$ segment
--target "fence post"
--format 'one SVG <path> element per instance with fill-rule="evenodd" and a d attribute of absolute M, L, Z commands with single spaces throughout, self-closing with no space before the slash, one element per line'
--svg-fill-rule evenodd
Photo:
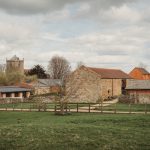
<path fill-rule="evenodd" d="M 22 101 L 21 103 L 21 112 L 22 110 Z"/>
<path fill-rule="evenodd" d="M 103 102 L 101 100 L 101 113 L 103 113 Z"/>
<path fill-rule="evenodd" d="M 7 112 L 7 102 L 5 108 Z"/>
<path fill-rule="evenodd" d="M 114 112 L 116 115 L 116 104 L 117 106 L 116 102 L 115 104 L 114 107 L 115 105 Z"/>
<path fill-rule="evenodd" d="M 55 114 L 56 112 L 57 108 L 56 104 L 54 108 Z"/>
<path fill-rule="evenodd" d="M 77 104 L 77 113 L 78 111 L 78 102 Z"/>
<path fill-rule="evenodd" d="M 147 114 L 147 103 L 145 103 L 145 114 Z"/>
<path fill-rule="evenodd" d="M 129 105 L 129 112 L 131 115 L 131 102 Z"/>
<path fill-rule="evenodd" d="M 70 105 L 69 107 L 69 113 L 70 111 Z"/>
<path fill-rule="evenodd" d="M 66 114 L 68 111 L 68 105 L 66 105 L 65 110 L 66 108 Z"/>
<path fill-rule="evenodd" d="M 30 105 L 30 113 L 31 111 L 31 103 Z"/>
<path fill-rule="evenodd" d="M 89 114 L 90 112 L 90 102 L 89 104 Z"/>
<path fill-rule="evenodd" d="M 13 112 L 14 110 L 14 102 L 13 104 Z"/>

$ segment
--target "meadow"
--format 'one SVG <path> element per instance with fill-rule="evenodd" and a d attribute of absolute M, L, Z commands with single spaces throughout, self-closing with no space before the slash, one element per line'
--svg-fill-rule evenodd
<path fill-rule="evenodd" d="M 62 116 L 58 116 L 51 112 L 8 112 L 0 111 L 0 149 L 5 150 L 42 150 L 46 149 L 55 150 L 128 150 L 150 150 L 150 141 L 149 143 L 150 135 L 150 115 L 138 114 L 110 114 L 88 113 L 73 113 L 70 115 Z"/>

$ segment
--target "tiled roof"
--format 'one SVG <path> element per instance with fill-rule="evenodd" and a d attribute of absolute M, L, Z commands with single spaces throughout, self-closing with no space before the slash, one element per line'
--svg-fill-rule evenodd
<path fill-rule="evenodd" d="M 142 74 L 150 74 L 145 68 L 140 68 L 136 67 L 135 69 L 139 70 Z"/>
<path fill-rule="evenodd" d="M 15 86 L 17 86 L 21 88 L 32 89 L 33 88 L 32 84 L 26 83 L 21 83 L 19 84 L 15 84 Z"/>
<path fill-rule="evenodd" d="M 5 93 L 18 92 L 23 92 L 32 91 L 30 89 L 18 87 L 16 86 L 0 86 L 0 92 Z"/>
<path fill-rule="evenodd" d="M 131 79 L 131 77 L 127 74 L 124 72 L 120 70 L 114 69 L 110 69 L 96 68 L 86 67 L 89 69 L 95 72 L 101 76 L 101 78 L 110 79 Z"/>
<path fill-rule="evenodd" d="M 139 90 L 142 89 L 140 90 L 144 89 L 142 90 L 147 89 L 149 89 L 150 91 L 150 80 L 135 80 L 131 79 L 133 80 L 128 80 L 127 82 L 126 89 L 128 90 L 135 89 Z"/>

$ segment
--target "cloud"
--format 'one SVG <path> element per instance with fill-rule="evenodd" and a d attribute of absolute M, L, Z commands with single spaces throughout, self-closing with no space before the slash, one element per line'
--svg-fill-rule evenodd
<path fill-rule="evenodd" d="M 81 0 L 15 0 L 0 0 L 0 16 L 1 20 L 0 25 L 0 62 L 5 61 L 5 57 L 10 58 L 15 54 L 25 59 L 25 66 L 29 68 L 36 64 L 41 64 L 46 67 L 51 57 L 56 54 L 64 56 L 71 62 L 72 66 L 76 66 L 76 62 L 82 61 L 89 66 L 113 68 L 121 68 L 128 71 L 140 63 L 150 64 L 149 55 L 150 48 L 149 41 L 150 37 L 149 22 L 149 0 Z"/>
<path fill-rule="evenodd" d="M 56 11 L 61 9 L 67 5 L 71 5 L 75 3 L 87 3 L 92 7 L 90 7 L 92 12 L 102 9 L 107 9 L 113 6 L 116 7 L 120 7 L 122 4 L 127 3 L 132 1 L 130 0 L 94 0 L 82 0 L 82 2 L 79 0 L 10 0 L 0 0 L 0 8 L 5 11 L 11 14 L 16 14 L 18 15 L 23 14 L 27 15 L 31 14 L 44 13 L 49 12 Z M 135 0 L 131 0 L 133 1 Z M 84 9 L 83 7 L 82 9 Z"/>

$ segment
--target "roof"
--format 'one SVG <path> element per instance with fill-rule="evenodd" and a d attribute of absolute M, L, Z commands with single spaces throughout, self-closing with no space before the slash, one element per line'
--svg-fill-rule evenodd
<path fill-rule="evenodd" d="M 38 79 L 38 82 L 33 85 L 35 87 L 44 87 L 57 86 L 61 86 L 62 85 L 62 81 L 59 79 Z"/>
<path fill-rule="evenodd" d="M 131 77 L 127 74 L 121 70 L 115 69 L 110 69 L 98 68 L 86 67 L 89 69 L 95 72 L 101 76 L 101 78 L 108 79 L 131 79 Z"/>
<path fill-rule="evenodd" d="M 126 89 L 129 90 L 134 90 L 132 89 L 139 90 L 146 90 L 144 89 L 149 90 L 150 90 L 150 80 L 137 80 L 131 79 L 133 80 L 128 80 L 127 82 Z"/>
<path fill-rule="evenodd" d="M 135 67 L 131 72 L 135 70 L 136 70 L 140 71 L 143 75 L 150 74 L 145 68 Z"/>
<path fill-rule="evenodd" d="M 18 87 L 16 86 L 0 86 L 0 91 L 1 93 L 5 93 L 18 92 L 25 92 L 32 91 L 30 89 Z"/>
<path fill-rule="evenodd" d="M 26 83 L 18 83 L 20 84 L 16 84 L 14 85 L 22 88 L 31 89 L 33 88 L 32 84 Z"/>

